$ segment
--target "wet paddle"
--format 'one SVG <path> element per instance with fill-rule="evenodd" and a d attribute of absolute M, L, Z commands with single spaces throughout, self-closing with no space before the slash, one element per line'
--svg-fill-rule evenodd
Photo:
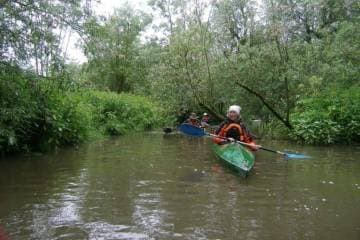
<path fill-rule="evenodd" d="M 205 130 L 196 126 L 190 124 L 184 123 L 180 125 L 179 130 L 184 134 L 196 137 L 201 137 L 205 136 L 218 137 L 226 140 L 230 140 L 229 138 L 223 137 L 213 134 L 205 132 Z M 303 159 L 310 158 L 310 156 L 298 153 L 288 153 L 270 149 L 264 147 L 260 145 L 254 145 L 258 148 L 269 152 L 277 153 L 282 155 L 286 158 L 297 159 Z M 250 144 L 240 141 L 235 140 L 236 143 L 247 146 L 253 147 L 255 146 L 251 144 Z"/>

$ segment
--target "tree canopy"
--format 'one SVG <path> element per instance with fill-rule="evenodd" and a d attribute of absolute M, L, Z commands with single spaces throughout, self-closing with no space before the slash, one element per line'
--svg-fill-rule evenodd
<path fill-rule="evenodd" d="M 321 111 L 323 105 L 322 119 L 329 115 L 328 108 L 340 108 L 336 102 L 320 103 L 327 96 L 343 96 L 356 98 L 356 93 L 348 89 L 359 87 L 360 48 L 359 5 L 356 0 L 272 0 L 266 1 L 244 0 L 152 0 L 148 2 L 153 12 L 148 13 L 134 8 L 128 4 L 116 9 L 108 16 L 100 16 L 94 11 L 97 1 L 86 0 L 26 1 L 6 0 L 0 3 L 1 15 L 0 56 L 6 73 L 9 67 L 31 72 L 27 77 L 21 76 L 35 86 L 44 81 L 57 81 L 62 91 L 77 91 L 87 89 L 94 89 L 147 96 L 160 103 L 169 123 L 174 121 L 179 111 L 209 112 L 215 122 L 223 119 L 228 105 L 241 104 L 245 120 L 260 119 L 267 124 L 283 130 L 290 136 L 313 143 L 332 142 L 323 139 L 343 139 L 342 135 L 335 135 L 334 131 L 326 131 L 327 137 L 312 136 L 309 131 L 300 131 L 311 125 L 309 120 L 314 110 Z M 80 45 L 88 61 L 82 65 L 68 64 L 67 59 L 68 39 L 74 32 L 80 36 Z M 351 141 L 358 141 L 358 116 L 346 120 L 351 131 Z M 333 125 L 320 124 L 321 128 L 328 128 Z M 336 123 L 344 118 L 330 118 Z M 354 104 L 350 101 L 343 101 L 343 105 Z M 358 115 L 357 107 L 350 112 Z M 8 86 L 9 82 L 3 82 L 3 86 Z"/>

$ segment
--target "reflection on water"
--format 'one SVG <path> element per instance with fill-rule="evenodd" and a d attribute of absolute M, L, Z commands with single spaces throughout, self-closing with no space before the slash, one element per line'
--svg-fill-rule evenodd
<path fill-rule="evenodd" d="M 155 132 L 112 139 L 87 145 L 77 149 L 65 149 L 55 153 L 43 155 L 32 155 L 0 160 L 0 227 L 4 228 L 10 239 L 336 239 L 340 238 L 359 239 L 360 233 L 360 148 L 333 147 L 335 148 L 296 146 L 286 142 L 268 142 L 263 144 L 273 149 L 298 151 L 313 156 L 308 160 L 284 160 L 280 155 L 258 151 L 255 166 L 248 179 L 242 178 L 222 164 L 211 151 L 208 138 L 191 138 L 176 134 L 164 135 Z"/>

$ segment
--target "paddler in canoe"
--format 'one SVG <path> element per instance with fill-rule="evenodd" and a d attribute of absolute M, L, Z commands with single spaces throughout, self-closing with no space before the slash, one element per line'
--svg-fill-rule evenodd
<path fill-rule="evenodd" d="M 184 123 L 187 123 L 197 127 L 200 127 L 201 125 L 201 123 L 196 113 L 194 112 L 192 112 L 189 117 Z"/>
<path fill-rule="evenodd" d="M 258 150 L 258 147 L 252 138 L 249 132 L 242 121 L 240 113 L 241 107 L 237 105 L 233 105 L 228 108 L 227 117 L 219 126 L 214 133 L 221 137 L 214 137 L 213 139 L 214 143 L 221 145 L 231 142 L 235 140 L 243 142 L 253 145 L 255 145 L 248 148 L 253 151 Z"/>
<path fill-rule="evenodd" d="M 204 128 L 210 127 L 210 126 L 209 122 L 210 118 L 209 114 L 205 112 L 205 114 L 204 112 L 201 120 L 201 127 Z"/>

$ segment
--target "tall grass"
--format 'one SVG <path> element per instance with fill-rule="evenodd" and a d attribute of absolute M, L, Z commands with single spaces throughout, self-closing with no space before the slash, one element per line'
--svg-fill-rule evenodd
<path fill-rule="evenodd" d="M 94 137 L 110 135 L 119 135 L 129 133 L 133 131 L 142 131 L 154 128 L 161 120 L 159 109 L 155 103 L 145 97 L 128 94 L 118 94 L 111 92 L 104 92 L 93 90 L 83 90 L 69 91 L 59 88 L 59 84 L 45 79 L 40 79 L 15 67 L 1 64 L 0 70 L 0 155 L 15 152 L 37 150 L 46 151 L 60 146 L 75 145 Z"/>

